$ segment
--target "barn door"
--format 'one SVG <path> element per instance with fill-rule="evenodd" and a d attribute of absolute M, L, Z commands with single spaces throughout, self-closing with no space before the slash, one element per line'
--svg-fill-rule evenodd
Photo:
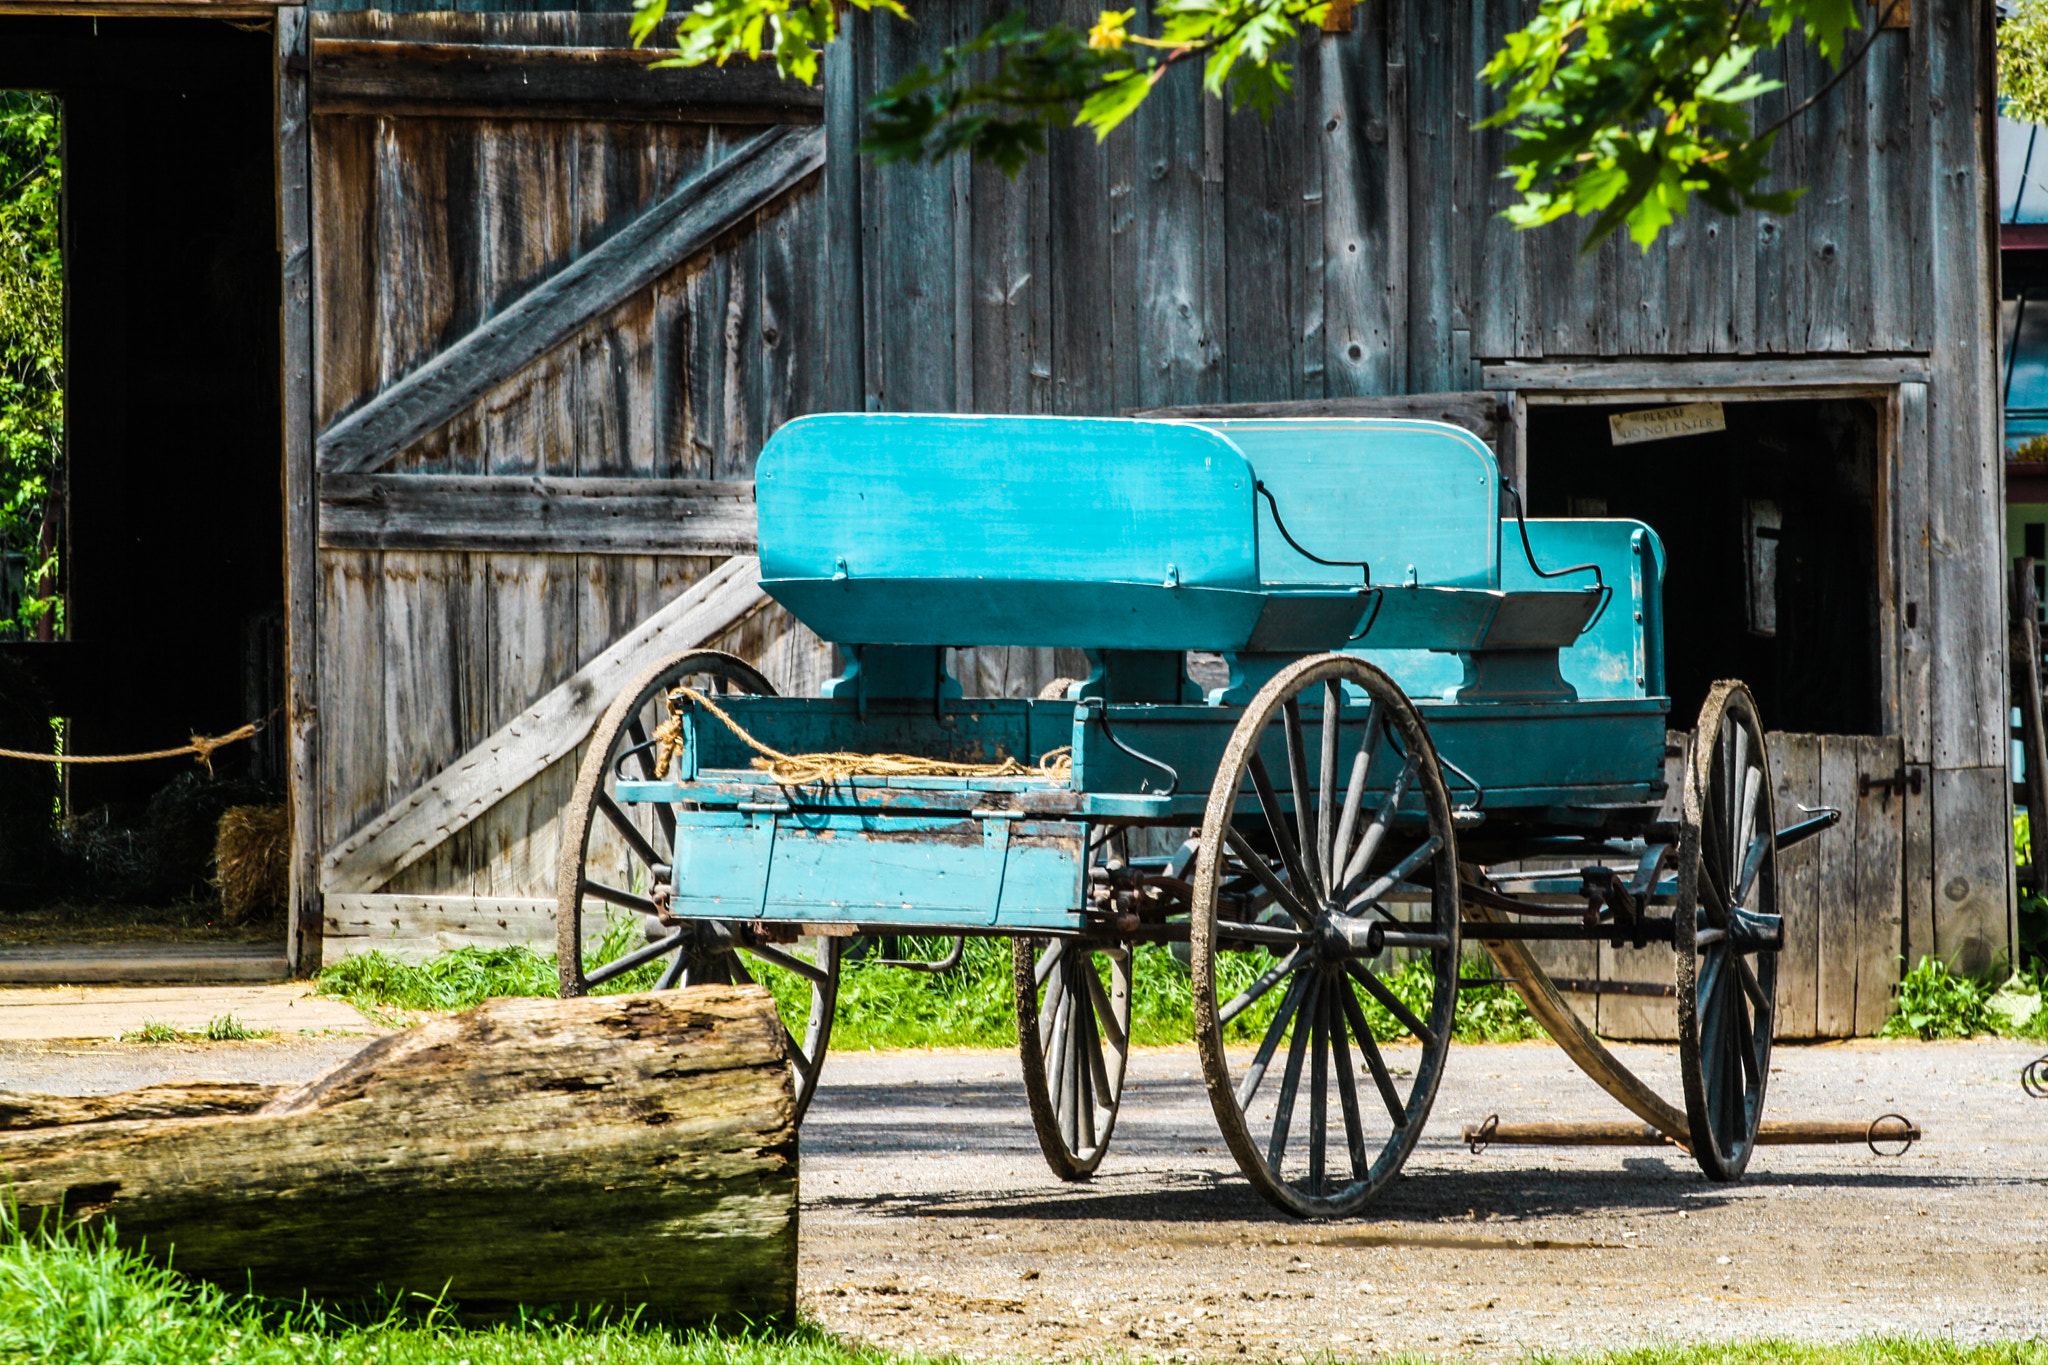
<path fill-rule="evenodd" d="M 1903 846 L 1907 797 L 1922 780 L 1903 765 L 1903 744 L 1898 737 L 1814 735 L 1773 732 L 1767 736 L 1779 827 L 1799 823 L 1807 811 L 1829 806 L 1842 812 L 1841 824 L 1781 854 L 1779 897 L 1787 939 L 1779 960 L 1777 1035 L 1782 1038 L 1869 1036 L 1890 1012 L 1902 940 Z M 1615 1038 L 1675 1039 L 1676 1023 L 1669 950 L 1616 950 L 1603 944 L 1586 958 L 1593 976 L 1579 985 L 1597 1000 L 1598 1032 Z M 1690 736 L 1674 732 L 1667 746 L 1668 816 L 1676 813 L 1684 743 Z"/>
<path fill-rule="evenodd" d="M 315 13 L 311 43 L 315 455 L 319 503 L 322 885 L 327 947 L 549 938 L 556 818 L 570 790 L 580 741 L 613 692 L 653 657 L 711 642 L 761 660 L 784 687 L 814 688 L 815 644 L 759 595 L 753 570 L 752 464 L 763 439 L 784 420 L 820 405 L 820 96 L 751 70 L 650 73 L 627 49 L 626 14 L 369 13 Z"/>

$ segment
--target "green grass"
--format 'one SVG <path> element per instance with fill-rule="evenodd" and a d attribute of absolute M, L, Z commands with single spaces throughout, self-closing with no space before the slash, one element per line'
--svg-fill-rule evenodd
<path fill-rule="evenodd" d="M 250 1028 L 231 1012 L 212 1018 L 201 1032 L 191 1033 L 165 1021 L 146 1020 L 141 1028 L 121 1033 L 118 1041 L 133 1043 L 156 1044 L 201 1041 L 243 1041 L 271 1037 L 270 1031 Z"/>
<path fill-rule="evenodd" d="M 422 1302 L 357 1322 L 312 1306 L 278 1307 L 196 1284 L 112 1244 L 107 1230 L 62 1234 L 19 1230 L 0 1217 L 0 1365 L 513 1365 L 930 1365 L 950 1358 L 880 1350 L 842 1339 L 809 1322 L 788 1329 L 729 1332 L 666 1330 L 625 1321 L 559 1320 L 543 1309 L 507 1326 L 466 1330 L 437 1306 Z M 1614 1352 L 1528 1356 L 1528 1365 L 2048 1365 L 2048 1341 L 1963 1343 L 1927 1339 L 1870 1339 L 1826 1345 L 1762 1341 L 1648 1347 Z M 1427 1357 L 1392 1357 L 1420 1365 Z"/>
<path fill-rule="evenodd" d="M 231 1012 L 210 1019 L 204 1031 L 204 1037 L 210 1041 L 238 1041 L 258 1039 L 270 1036 L 269 1031 L 250 1028 Z"/>
<path fill-rule="evenodd" d="M 943 973 L 921 973 L 854 962 L 844 967 L 832 1043 L 835 1051 L 928 1047 L 1009 1047 L 1015 1043 L 1011 946 L 1006 939 L 969 939 L 959 968 Z M 408 1012 L 461 1010 L 493 996 L 548 996 L 556 993 L 556 959 L 522 947 L 457 949 L 420 964 L 407 964 L 378 951 L 353 957 L 321 972 L 315 991 L 347 1000 L 376 1019 L 400 1023 Z M 1140 1045 L 1178 1045 L 1193 1036 L 1193 1008 L 1187 971 L 1163 945 L 1146 945 L 1135 951 L 1132 967 L 1133 1041 Z M 1461 991 L 1455 1037 L 1460 1041 L 1514 1041 L 1545 1036 L 1509 988 L 1491 984 Z M 748 966 L 774 994 L 792 1029 L 801 1029 L 809 1011 L 809 983 L 748 958 Z M 1389 985 L 1404 1002 L 1419 1008 L 1428 1000 L 1428 978 L 1418 962 L 1389 974 Z M 1276 990 L 1233 1022 L 1231 1037 L 1250 1040 L 1261 1035 L 1282 995 Z M 1232 954 L 1223 969 L 1225 989 L 1233 992 L 1253 980 L 1266 961 L 1247 954 Z M 1367 1020 L 1383 1042 L 1405 1037 L 1405 1032 L 1376 1000 L 1361 1001 Z M 658 977 L 659 965 L 651 964 L 599 988 L 602 993 L 647 989 Z M 897 949 L 907 956 L 935 959 L 945 956 L 951 940 L 907 937 Z M 607 953 L 622 951 L 638 927 L 616 923 L 608 933 Z M 1466 961 L 1467 976 L 1487 976 L 1491 970 Z"/>

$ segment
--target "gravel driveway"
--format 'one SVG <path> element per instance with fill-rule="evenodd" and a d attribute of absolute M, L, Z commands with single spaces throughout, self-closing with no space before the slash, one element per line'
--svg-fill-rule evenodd
<path fill-rule="evenodd" d="M 1460 1125 L 1498 1111 L 1504 1121 L 1621 1118 L 1623 1113 L 1548 1044 L 1455 1047 L 1428 1133 L 1401 1179 L 1366 1218 L 1335 1225 L 1285 1220 L 1253 1195 L 1222 1148 L 1190 1054 L 1140 1053 L 1111 1156 L 1093 1182 L 1065 1186 L 1045 1171 L 1029 1126 L 1013 1056 L 1000 1052 L 834 1054 L 804 1132 L 803 1305 L 829 1328 L 884 1344 L 985 1356 L 1305 1359 L 1320 1352 L 1369 1358 L 1401 1350 L 1484 1359 L 1659 1340 L 1771 1336 L 1822 1339 L 1891 1332 L 2003 1338 L 2048 1335 L 2048 1102 L 2024 1097 L 2016 1073 L 2039 1044 L 1863 1042 L 1776 1050 L 1771 1116 L 1867 1120 L 1893 1110 L 1921 1122 L 1929 1137 L 1904 1158 L 1878 1158 L 1861 1147 L 1763 1148 L 1742 1183 L 1709 1185 L 1675 1148 L 1492 1148 L 1475 1157 L 1457 1140 Z M 0 1087 L 91 1094 L 165 1080 L 295 1080 L 325 1071 L 363 1040 L 312 1038 L 198 1046 L 0 1043 Z M 1669 1075 L 1664 1049 L 1619 1048 L 1626 1062 L 1655 1081 Z"/>
<path fill-rule="evenodd" d="M 842 1054 L 832 1057 L 804 1133 L 803 1302 L 828 1327 L 883 1343 L 997 1356 L 1126 1353 L 1163 1358 L 1373 1356 L 1401 1350 L 1485 1358 L 1666 1339 L 1924 1333 L 1969 1338 L 2048 1334 L 2048 1103 L 2024 1097 L 2016 1073 L 2039 1045 L 1857 1043 L 1776 1050 L 1771 1116 L 1869 1119 L 1893 1110 L 1919 1120 L 1929 1137 L 1903 1158 L 1878 1158 L 1862 1147 L 1764 1147 L 1740 1184 L 1710 1185 L 1676 1148 L 1491 1148 L 1476 1157 L 1457 1139 L 1461 1124 L 1498 1111 L 1504 1121 L 1626 1117 L 1549 1044 L 1455 1047 L 1429 1131 L 1399 1182 L 1368 1217 L 1346 1224 L 1299 1224 L 1271 1211 L 1234 1172 L 1189 1054 L 1156 1052 L 1138 1057 L 1111 1156 L 1093 1182 L 1064 1186 L 1045 1171 L 1027 1121 L 1014 1060 L 1002 1053 Z M 1646 1077 L 1665 1071 L 1663 1049 L 1618 1049 Z"/>

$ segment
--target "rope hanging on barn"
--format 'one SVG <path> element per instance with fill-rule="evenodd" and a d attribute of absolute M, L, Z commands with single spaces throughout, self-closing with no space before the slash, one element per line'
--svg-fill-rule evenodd
<path fill-rule="evenodd" d="M 188 745 L 162 750 L 110 755 L 76 755 L 43 753 L 0 748 L 0 758 L 68 765 L 99 765 L 149 761 L 190 755 L 213 776 L 211 758 L 218 749 L 252 738 L 263 731 L 277 712 L 270 716 L 248 723 L 224 735 L 211 737 L 192 734 Z"/>
<path fill-rule="evenodd" d="M 862 754 L 841 752 L 788 755 L 759 742 L 705 694 L 693 688 L 679 687 L 667 695 L 669 715 L 653 733 L 657 746 L 656 776 L 665 779 L 671 759 L 683 742 L 683 701 L 699 703 L 759 756 L 751 761 L 754 769 L 766 772 L 780 785 L 793 786 L 835 782 L 851 776 L 1000 778 L 1019 777 L 1065 781 L 1071 776 L 1071 748 L 1064 747 L 1047 752 L 1035 767 L 1008 756 L 995 763 L 963 763 L 902 754 Z"/>

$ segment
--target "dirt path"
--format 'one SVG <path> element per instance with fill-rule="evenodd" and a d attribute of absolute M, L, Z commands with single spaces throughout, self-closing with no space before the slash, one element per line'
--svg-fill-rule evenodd
<path fill-rule="evenodd" d="M 1621 1117 L 1620 1112 L 1549 1045 L 1456 1048 L 1428 1136 L 1374 1215 L 1349 1224 L 1300 1224 L 1273 1214 L 1242 1182 L 1220 1144 L 1191 1058 L 1161 1052 L 1139 1058 L 1112 1154 L 1094 1182 L 1064 1187 L 1045 1171 L 1027 1123 L 1014 1063 L 1006 1054 L 836 1055 L 804 1131 L 804 1305 L 830 1328 L 885 1343 L 985 1355 L 1305 1358 L 1322 1351 L 1371 1357 L 1399 1350 L 1488 1358 L 1657 1340 L 1784 1335 L 1809 1340 L 1888 1332 L 2014 1338 L 2048 1333 L 2048 1102 L 2026 1099 L 2015 1078 L 2038 1045 L 1978 1044 L 1856 1044 L 1778 1049 L 1770 1108 L 1775 1117 L 1871 1118 L 1895 1110 L 1922 1122 L 1931 1136 L 1904 1158 L 1878 1158 L 1862 1147 L 1764 1148 L 1741 1184 L 1709 1185 L 1679 1150 L 1493 1148 L 1476 1157 L 1456 1140 L 1461 1122 L 1498 1111 L 1506 1120 Z M 1623 1049 L 1648 1074 L 1662 1070 L 1657 1049 Z"/>
<path fill-rule="evenodd" d="M 1456 1139 L 1460 1124 L 1498 1111 L 1505 1120 L 1618 1117 L 1619 1111 L 1548 1044 L 1455 1048 L 1430 1129 L 1403 1178 L 1369 1216 L 1347 1224 L 1304 1224 L 1280 1218 L 1250 1192 L 1222 1150 L 1192 1059 L 1178 1052 L 1141 1054 L 1111 1156 L 1094 1182 L 1064 1186 L 1044 1170 L 1009 1053 L 835 1054 L 804 1133 L 803 1305 L 829 1328 L 891 1346 L 935 1348 L 973 1357 L 1141 1356 L 1160 1359 L 1373 1357 L 1400 1350 L 1483 1359 L 1658 1340 L 1779 1336 L 1818 1340 L 1887 1332 L 2023 1338 L 2048 1333 L 2048 1103 L 2024 1097 L 2016 1073 L 2040 1045 L 1979 1043 L 1853 1044 L 1777 1050 L 1770 1109 L 1775 1117 L 1871 1118 L 1895 1110 L 1922 1122 L 1930 1137 L 1904 1158 L 1878 1158 L 1860 1147 L 1764 1148 L 1743 1183 L 1708 1185 L 1678 1150 L 1493 1148 L 1475 1157 Z M 364 1040 L 297 1036 L 245 1044 L 0 1043 L 0 1087 L 88 1093 L 175 1079 L 295 1080 L 320 1073 Z M 1647 1075 L 1664 1070 L 1661 1050 L 1624 1050 Z"/>

